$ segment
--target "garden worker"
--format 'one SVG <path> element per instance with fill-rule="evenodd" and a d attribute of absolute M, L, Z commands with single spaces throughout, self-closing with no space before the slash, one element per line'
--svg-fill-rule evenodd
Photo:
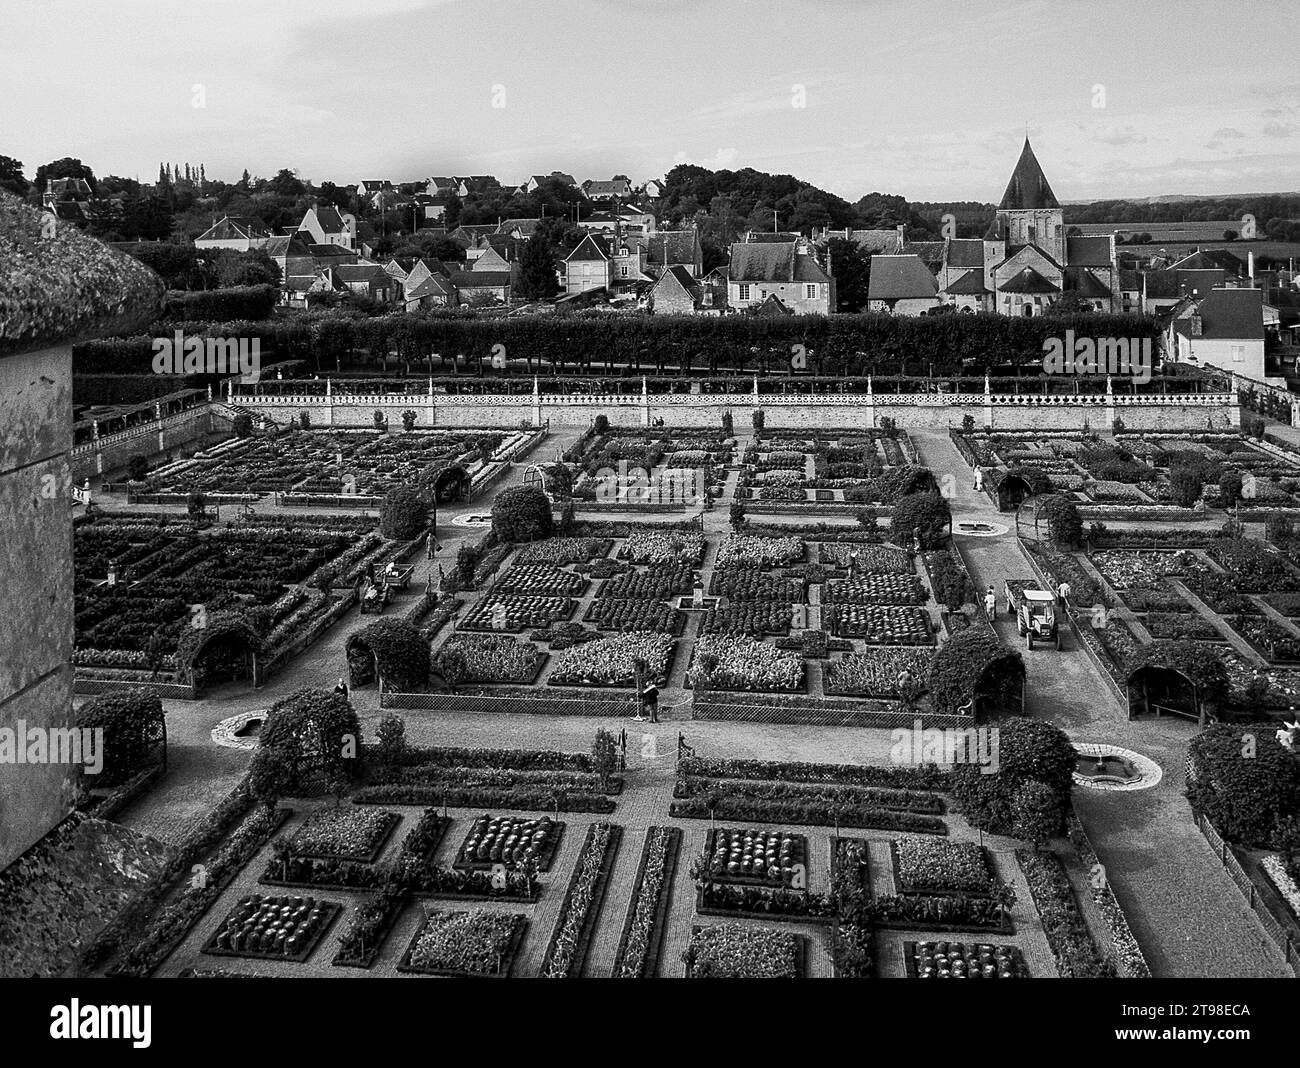
<path fill-rule="evenodd" d="M 983 487 L 983 471 L 981 467 L 976 467 L 974 474 L 974 483 L 973 487 L 976 492 L 982 491 Z"/>
<path fill-rule="evenodd" d="M 994 585 L 990 585 L 985 595 L 984 604 L 990 622 L 996 618 L 996 597 Z"/>
<path fill-rule="evenodd" d="M 658 723 L 657 706 L 658 689 L 652 679 L 646 686 L 642 692 L 643 705 L 650 723 Z"/>
<path fill-rule="evenodd" d="M 1071 588 L 1068 582 L 1063 580 L 1058 587 L 1058 602 L 1061 608 L 1065 609 L 1067 605 L 1067 601 L 1071 593 Z"/>
<path fill-rule="evenodd" d="M 343 695 L 346 700 L 349 693 L 349 689 L 343 677 L 340 677 L 334 691 L 334 693 Z"/>

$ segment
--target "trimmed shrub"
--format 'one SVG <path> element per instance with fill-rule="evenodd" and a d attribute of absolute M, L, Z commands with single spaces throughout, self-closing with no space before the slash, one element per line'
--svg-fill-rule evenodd
<path fill-rule="evenodd" d="M 507 489 L 498 495 L 492 507 L 493 530 L 500 541 L 517 542 L 530 541 L 551 536 L 553 529 L 553 521 L 550 502 L 543 491 L 535 486 L 519 486 Z"/>
<path fill-rule="evenodd" d="M 1075 503 L 1065 496 L 1057 494 L 1049 497 L 1042 503 L 1041 510 L 1047 522 L 1049 535 L 1054 542 L 1061 546 L 1076 547 L 1083 539 L 1083 526 L 1079 511 Z"/>
<path fill-rule="evenodd" d="M 386 538 L 402 541 L 409 541 L 419 536 L 427 528 L 429 507 L 414 487 L 407 485 L 396 485 L 386 493 L 380 514 L 380 534 Z"/>
<path fill-rule="evenodd" d="M 337 777 L 352 779 L 357 771 L 361 749 L 361 730 L 356 714 L 347 698 L 331 691 L 304 688 L 296 691 L 275 704 L 270 711 L 259 737 L 259 750 L 275 750 L 290 770 L 282 792 L 298 791 L 313 781 L 329 781 Z M 263 758 L 264 765 L 274 758 Z"/>
<path fill-rule="evenodd" d="M 998 723 L 998 774 L 985 774 L 978 765 L 964 764 L 956 766 L 952 773 L 952 792 L 968 821 L 988 832 L 1013 835 L 1028 831 L 1043 839 L 1064 830 L 1077 754 L 1067 735 L 1060 728 L 1042 721 L 1024 718 L 1010 718 Z M 1018 807 L 1032 802 L 1032 821 Z M 1043 789 L 1027 790 L 1028 784 L 1039 784 Z"/>
<path fill-rule="evenodd" d="M 415 625 L 398 618 L 385 618 L 377 621 L 349 636 L 346 645 L 346 654 L 355 681 L 359 674 L 369 682 L 368 672 L 356 670 L 372 657 L 386 688 L 400 692 L 421 692 L 427 688 L 430 668 L 430 648 Z"/>
<path fill-rule="evenodd" d="M 896 543 L 911 548 L 915 531 L 919 530 L 921 549 L 935 549 L 947 538 L 951 519 L 949 503 L 938 492 L 921 492 L 905 496 L 895 504 L 890 527 L 892 540 Z"/>
<path fill-rule="evenodd" d="M 165 716 L 161 700 L 156 690 L 142 687 L 134 689 L 103 694 L 86 703 L 77 714 L 77 725 L 83 729 L 103 729 L 102 771 L 95 777 L 97 785 L 114 785 L 123 782 L 145 766 L 153 749 L 165 736 Z"/>
<path fill-rule="evenodd" d="M 1192 740 L 1188 751 L 1195 778 L 1189 778 L 1186 792 L 1195 812 L 1210 820 L 1224 839 L 1250 848 L 1283 849 L 1294 834 L 1295 813 L 1300 812 L 1300 761 L 1275 739 L 1276 724 L 1266 722 L 1249 724 L 1214 724 Z"/>

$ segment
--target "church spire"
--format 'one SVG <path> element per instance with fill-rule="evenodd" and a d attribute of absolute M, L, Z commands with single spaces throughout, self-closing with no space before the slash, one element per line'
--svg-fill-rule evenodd
<path fill-rule="evenodd" d="M 1022 151 L 999 206 L 999 210 L 1056 209 L 1060 206 L 1036 158 L 1027 135 Z"/>

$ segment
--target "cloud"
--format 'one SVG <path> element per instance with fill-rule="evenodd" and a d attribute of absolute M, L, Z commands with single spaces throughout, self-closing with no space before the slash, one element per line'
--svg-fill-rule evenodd
<path fill-rule="evenodd" d="M 1093 136 L 1103 143 L 1113 145 L 1142 144 L 1147 141 L 1146 135 L 1138 132 L 1130 125 L 1122 128 L 1115 126 L 1107 126 Z"/>
<path fill-rule="evenodd" d="M 1228 139 L 1243 139 L 1246 135 L 1241 131 L 1235 128 L 1229 127 L 1224 127 L 1215 131 L 1212 136 L 1215 140 Z"/>
<path fill-rule="evenodd" d="M 1288 124 L 1275 122 L 1266 124 L 1260 132 L 1265 136 L 1275 138 L 1285 138 L 1290 137 L 1293 131 L 1293 127 Z"/>

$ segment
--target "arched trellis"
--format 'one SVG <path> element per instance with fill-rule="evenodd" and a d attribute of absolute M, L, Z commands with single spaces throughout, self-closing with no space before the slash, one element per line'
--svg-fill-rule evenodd
<path fill-rule="evenodd" d="M 1130 719 L 1143 714 L 1157 715 L 1170 714 L 1193 718 L 1202 726 L 1219 716 L 1229 692 L 1227 669 L 1218 654 L 1200 643 L 1191 641 L 1156 641 L 1138 649 L 1127 663 L 1125 676 Z"/>
<path fill-rule="evenodd" d="M 430 659 L 429 645 L 415 626 L 400 619 L 380 619 L 348 637 L 345 652 L 351 685 L 355 687 L 365 686 L 379 679 L 386 689 L 402 692 L 420 692 L 426 689 L 429 681 Z"/>
<path fill-rule="evenodd" d="M 183 682 L 201 686 L 208 682 L 206 667 L 208 659 L 219 649 L 244 656 L 248 678 L 257 686 L 261 682 L 259 659 L 262 649 L 261 637 L 246 617 L 238 614 L 228 614 L 209 617 L 196 616 L 192 623 L 203 622 L 202 626 L 192 625 L 186 628 L 178 644 L 175 656 L 178 678 Z"/>
<path fill-rule="evenodd" d="M 973 715 L 984 719 L 1023 712 L 1025 672 L 1023 659 L 1018 651 L 1003 645 L 992 628 L 979 624 L 974 624 L 958 632 L 943 645 L 932 663 L 928 683 L 932 704 L 936 713 Z"/>
<path fill-rule="evenodd" d="M 469 493 L 472 477 L 467 468 L 460 463 L 450 463 L 426 474 L 421 480 L 421 492 L 427 496 L 431 492 L 435 502 L 446 503 L 465 499 Z"/>
<path fill-rule="evenodd" d="M 77 724 L 81 729 L 102 730 L 104 761 L 101 785 L 114 785 L 126 780 L 156 759 L 164 771 L 167 763 L 167 732 L 165 714 L 158 691 L 151 687 L 143 687 L 103 694 L 86 703 L 77 713 Z"/>

